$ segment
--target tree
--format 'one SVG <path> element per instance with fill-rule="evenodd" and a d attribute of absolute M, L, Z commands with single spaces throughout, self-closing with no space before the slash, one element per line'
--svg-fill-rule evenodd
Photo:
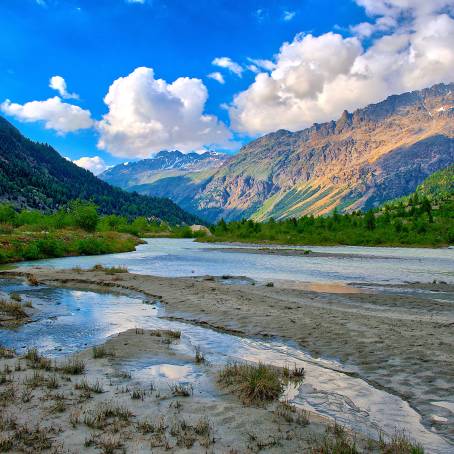
<path fill-rule="evenodd" d="M 79 201 L 75 201 L 70 204 L 70 213 L 74 221 L 74 225 L 84 230 L 89 231 L 93 231 L 95 230 L 99 220 L 99 216 L 97 211 L 97 207 L 93 204 Z"/>
<path fill-rule="evenodd" d="M 375 222 L 375 217 L 373 212 L 371 211 L 367 211 L 364 218 L 366 226 L 366 228 L 369 230 L 374 230 L 375 228 L 376 223 Z"/>
<path fill-rule="evenodd" d="M 12 206 L 8 204 L 0 204 L 0 223 L 13 223 L 16 217 L 16 212 Z"/>

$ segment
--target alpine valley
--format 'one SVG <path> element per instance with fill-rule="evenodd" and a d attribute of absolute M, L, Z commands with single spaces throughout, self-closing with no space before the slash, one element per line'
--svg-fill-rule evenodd
<path fill-rule="evenodd" d="M 193 153 L 185 155 L 177 151 L 160 153 L 153 158 L 114 167 L 100 176 L 103 180 L 127 190 L 155 196 L 168 197 L 184 209 L 212 222 L 220 219 L 235 220 L 246 217 L 261 221 L 272 218 L 282 219 L 310 214 L 321 215 L 334 211 L 345 212 L 376 207 L 388 200 L 410 194 L 429 175 L 454 163 L 454 84 L 439 84 L 430 88 L 389 97 L 385 100 L 350 113 L 345 110 L 339 119 L 294 132 L 279 130 L 259 138 L 244 146 L 239 153 L 227 159 L 225 155 L 209 152 L 200 155 Z"/>

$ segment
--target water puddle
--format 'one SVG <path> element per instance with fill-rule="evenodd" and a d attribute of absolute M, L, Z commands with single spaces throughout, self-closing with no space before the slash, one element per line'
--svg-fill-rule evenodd
<path fill-rule="evenodd" d="M 181 330 L 182 334 L 180 341 L 169 346 L 177 352 L 193 356 L 195 347 L 200 346 L 207 360 L 215 366 L 234 361 L 259 361 L 279 366 L 304 367 L 306 372 L 305 380 L 301 385 L 287 390 L 287 398 L 296 405 L 335 419 L 353 429 L 375 438 L 380 431 L 391 434 L 398 428 L 404 429 L 415 439 L 427 447 L 429 452 L 442 454 L 452 452 L 453 447 L 439 435 L 425 428 L 421 423 L 420 415 L 399 397 L 377 389 L 360 379 L 344 373 L 349 370 L 334 360 L 314 358 L 292 344 L 279 341 L 244 338 L 214 331 L 206 328 L 162 318 L 165 310 L 157 304 L 144 304 L 143 298 L 60 288 L 50 288 L 45 286 L 31 287 L 18 281 L 0 280 L 0 291 L 17 292 L 39 309 L 33 322 L 11 330 L 0 330 L 0 343 L 19 352 L 32 345 L 49 356 L 58 356 L 82 350 L 90 346 L 103 343 L 108 336 L 133 328 Z M 134 380 L 159 383 L 185 382 L 193 385 L 195 392 L 215 393 L 214 384 L 208 384 L 202 367 L 167 358 L 152 357 L 132 360 L 122 364 Z M 450 407 L 443 402 L 437 402 L 442 411 Z"/>

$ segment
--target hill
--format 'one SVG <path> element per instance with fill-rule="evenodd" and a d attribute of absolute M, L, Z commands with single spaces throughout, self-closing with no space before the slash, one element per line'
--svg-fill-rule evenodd
<path fill-rule="evenodd" d="M 70 201 L 76 199 L 93 201 L 99 208 L 100 214 L 115 214 L 131 217 L 142 216 L 158 218 L 173 224 L 180 223 L 186 223 L 191 224 L 200 222 L 197 217 L 186 212 L 169 199 L 140 195 L 136 193 L 129 193 L 114 187 L 96 177 L 88 171 L 77 166 L 63 157 L 49 145 L 34 142 L 24 137 L 12 124 L 0 116 L 0 202 L 9 202 L 19 208 L 33 208 L 45 211 L 55 210 L 65 205 Z"/>

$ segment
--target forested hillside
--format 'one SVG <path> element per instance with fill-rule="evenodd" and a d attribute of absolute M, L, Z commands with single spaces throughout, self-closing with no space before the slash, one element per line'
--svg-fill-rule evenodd
<path fill-rule="evenodd" d="M 190 224 L 199 222 L 196 217 L 184 211 L 169 199 L 145 196 L 134 193 L 129 193 L 114 187 L 102 181 L 89 172 L 77 166 L 63 157 L 49 145 L 34 142 L 24 137 L 16 128 L 0 116 L 0 201 L 9 202 L 19 208 L 27 207 L 47 211 L 58 209 L 72 200 L 76 199 L 93 201 L 98 207 L 101 214 L 115 214 L 131 217 L 143 216 L 150 217 L 155 217 L 171 223 L 186 223 Z"/>

